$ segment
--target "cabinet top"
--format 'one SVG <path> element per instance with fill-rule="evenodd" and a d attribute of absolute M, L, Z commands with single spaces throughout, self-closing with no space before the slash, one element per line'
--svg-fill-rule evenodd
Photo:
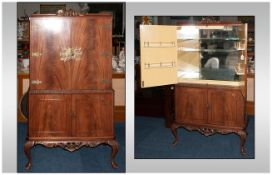
<path fill-rule="evenodd" d="M 36 18 L 42 18 L 46 17 L 46 18 L 50 17 L 54 17 L 55 19 L 55 17 L 60 18 L 58 17 L 71 18 L 75 18 L 90 17 L 110 17 L 113 15 L 110 13 L 103 12 L 105 13 L 97 13 L 81 14 L 77 15 L 73 16 L 74 15 L 68 16 L 64 15 L 50 14 L 34 14 L 29 18 L 30 20 Z"/>

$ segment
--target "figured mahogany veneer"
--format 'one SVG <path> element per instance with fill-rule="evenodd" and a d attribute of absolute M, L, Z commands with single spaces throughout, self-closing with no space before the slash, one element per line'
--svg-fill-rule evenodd
<path fill-rule="evenodd" d="M 118 144 L 115 139 L 113 120 L 113 108 L 112 71 L 111 55 L 112 51 L 112 17 L 108 14 L 92 14 L 94 15 L 77 16 L 69 17 L 65 16 L 43 15 L 32 16 L 30 19 L 30 80 L 29 103 L 28 137 L 24 149 L 28 159 L 26 169 L 31 168 L 31 148 L 35 145 L 39 144 L 49 147 L 61 147 L 69 151 L 74 151 L 84 146 L 94 147 L 104 143 L 112 147 L 111 163 L 113 168 L 117 168 L 114 158 L 118 151 Z"/>
<path fill-rule="evenodd" d="M 177 145 L 178 139 L 177 128 L 183 127 L 191 131 L 196 130 L 203 134 L 203 135 L 208 136 L 218 133 L 224 134 L 235 133 L 239 135 L 241 140 L 240 150 L 242 155 L 246 155 L 245 147 L 246 131 L 245 131 L 247 120 L 245 113 L 245 98 L 242 94 L 241 89 L 232 87 L 221 87 L 205 85 L 175 85 L 175 120 L 171 126 L 172 132 L 175 138 L 173 145 Z"/>

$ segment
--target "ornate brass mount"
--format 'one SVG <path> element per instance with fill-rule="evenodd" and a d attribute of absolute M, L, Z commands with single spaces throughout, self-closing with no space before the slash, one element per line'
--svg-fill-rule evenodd
<path fill-rule="evenodd" d="M 31 83 L 32 84 L 38 85 L 42 83 L 42 81 L 38 80 L 32 80 Z"/>
<path fill-rule="evenodd" d="M 72 9 L 61 9 L 57 11 L 56 15 L 59 16 L 83 16 L 83 15 L 76 11 Z"/>
<path fill-rule="evenodd" d="M 80 60 L 81 58 L 82 53 L 81 48 L 63 48 L 62 50 L 61 48 L 60 55 L 60 60 L 65 62 L 71 60 Z"/>

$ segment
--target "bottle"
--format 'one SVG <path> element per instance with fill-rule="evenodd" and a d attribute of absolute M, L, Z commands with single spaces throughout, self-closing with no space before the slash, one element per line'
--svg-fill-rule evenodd
<path fill-rule="evenodd" d="M 240 57 L 241 60 L 244 60 L 244 56 L 243 53 Z"/>

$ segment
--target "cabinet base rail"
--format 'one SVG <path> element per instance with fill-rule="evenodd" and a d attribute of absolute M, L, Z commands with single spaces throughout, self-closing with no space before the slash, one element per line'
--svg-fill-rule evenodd
<path fill-rule="evenodd" d="M 229 134 L 233 133 L 237 134 L 240 138 L 240 151 L 241 155 L 245 156 L 246 154 L 245 144 L 246 140 L 247 133 L 245 129 L 223 129 L 203 127 L 199 127 L 186 124 L 183 124 L 175 122 L 171 125 L 171 130 L 174 137 L 173 146 L 176 146 L 179 140 L 177 130 L 178 128 L 182 127 L 190 131 L 197 131 L 204 135 L 205 136 L 210 136 L 216 133 L 225 134 Z"/>
<path fill-rule="evenodd" d="M 25 144 L 24 147 L 24 151 L 27 157 L 28 161 L 26 165 L 25 164 L 25 169 L 28 170 L 31 168 L 32 164 L 31 148 L 32 148 L 37 145 L 42 145 L 49 148 L 60 147 L 70 152 L 76 151 L 77 150 L 84 146 L 89 147 L 95 147 L 103 144 L 104 145 L 109 145 L 111 148 L 111 164 L 112 168 L 118 168 L 118 166 L 116 162 L 115 161 L 115 157 L 118 151 L 119 146 L 116 140 L 114 139 L 110 139 L 108 140 L 88 141 L 32 141 L 28 140 Z"/>

